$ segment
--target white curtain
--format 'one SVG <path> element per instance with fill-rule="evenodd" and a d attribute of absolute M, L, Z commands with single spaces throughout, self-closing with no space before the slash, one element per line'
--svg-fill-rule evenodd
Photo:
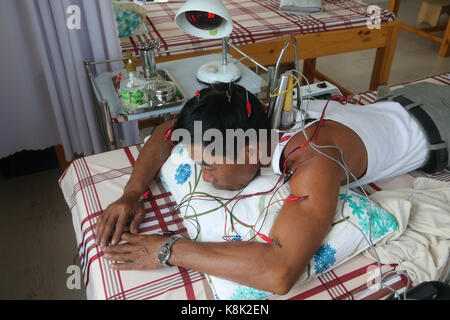
<path fill-rule="evenodd" d="M 0 159 L 18 151 L 42 149 L 59 144 L 63 145 L 67 160 L 71 160 L 74 153 L 87 155 L 105 151 L 103 136 L 99 126 L 87 76 L 84 67 L 84 59 L 95 61 L 119 57 L 121 52 L 111 0 L 1 0 L 0 5 L 0 28 L 1 53 L 0 66 L 2 73 L 0 91 Z M 120 64 L 98 66 L 97 72 L 120 68 Z M 68 20 L 74 22 L 80 21 L 79 28 L 72 23 L 68 28 Z M 76 9 L 80 12 L 78 17 Z"/>

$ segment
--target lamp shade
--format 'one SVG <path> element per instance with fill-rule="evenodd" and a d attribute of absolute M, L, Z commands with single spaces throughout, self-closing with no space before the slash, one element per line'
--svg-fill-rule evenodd
<path fill-rule="evenodd" d="M 178 11 L 175 17 L 175 22 L 178 27 L 185 32 L 190 35 L 205 39 L 217 39 L 226 37 L 233 31 L 233 24 L 231 16 L 229 12 L 221 0 L 188 0 Z"/>

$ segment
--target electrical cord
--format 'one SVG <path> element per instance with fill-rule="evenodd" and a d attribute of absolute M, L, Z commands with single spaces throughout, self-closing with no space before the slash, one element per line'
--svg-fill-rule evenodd
<path fill-rule="evenodd" d="M 360 231 L 367 242 L 371 251 L 372 251 L 375 257 L 380 275 L 380 289 L 386 288 L 392 291 L 396 297 L 400 296 L 397 291 L 386 284 L 386 277 L 391 274 L 398 276 L 404 275 L 407 279 L 407 285 L 403 296 L 406 301 L 407 297 L 407 290 L 410 284 L 410 278 L 406 271 L 397 271 L 393 270 L 384 274 L 382 272 L 380 259 L 371 238 L 372 224 L 372 204 L 365 190 L 361 185 L 359 181 L 347 166 L 344 159 L 342 149 L 337 146 L 319 146 L 312 142 L 309 144 L 313 150 L 333 161 L 344 169 L 346 176 L 346 188 L 345 197 L 340 211 L 341 217 L 347 220 L 352 225 Z M 344 216 L 343 210 L 345 206 L 345 203 L 348 197 L 350 180 L 349 182 L 349 176 L 350 174 L 366 198 L 369 202 L 369 233 L 368 238 L 365 234 L 364 231 L 351 221 Z M 333 148 L 338 150 L 339 152 L 342 163 L 330 156 L 318 150 L 321 148 Z M 348 103 L 351 100 L 342 96 L 339 97 L 334 96 L 328 100 L 323 110 L 321 118 L 322 120 L 329 102 L 333 99 L 338 98 L 337 101 L 344 105 Z M 310 140 L 306 133 L 304 122 L 302 122 L 302 132 L 306 140 Z M 300 109 L 302 121 L 304 113 L 306 116 L 307 110 L 303 113 Z M 309 87 L 310 85 L 307 79 L 302 75 Z M 291 71 L 300 73 L 296 70 L 290 70 Z M 309 99 L 308 104 L 309 106 Z"/>
<path fill-rule="evenodd" d="M 244 223 L 240 222 L 243 226 L 244 224 L 256 233 L 250 241 L 254 241 L 257 235 L 267 242 L 272 243 L 272 240 L 259 232 L 263 225 L 268 212 L 268 208 L 275 203 L 287 200 L 284 199 L 271 203 L 274 196 L 277 192 L 286 182 L 287 161 L 295 152 L 309 145 L 314 150 L 325 157 L 338 164 L 344 171 L 346 175 L 345 197 L 341 206 L 340 215 L 353 226 L 360 231 L 374 255 L 380 275 L 379 285 L 379 289 L 386 288 L 393 292 L 396 297 L 401 297 L 397 291 L 386 284 L 387 276 L 393 274 L 397 276 L 404 275 L 408 281 L 403 297 L 406 301 L 407 297 L 406 292 L 410 284 L 410 278 L 406 271 L 397 271 L 393 270 L 383 274 L 381 266 L 381 262 L 372 240 L 372 204 L 368 195 L 355 176 L 347 166 L 345 162 L 342 149 L 337 146 L 322 146 L 316 145 L 313 141 L 320 129 L 322 125 L 327 107 L 330 101 L 337 101 L 343 105 L 348 103 L 350 99 L 340 95 L 335 95 L 328 100 L 323 110 L 317 127 L 311 138 L 307 137 L 305 123 L 308 112 L 311 96 L 309 95 L 305 106 L 301 90 L 298 90 L 297 98 L 301 101 L 299 113 L 302 120 L 294 122 L 294 124 L 301 124 L 301 130 L 306 140 L 304 144 L 293 149 L 286 157 L 283 164 L 283 170 L 276 184 L 269 190 L 252 194 L 241 195 L 230 198 L 216 197 L 209 195 L 198 195 L 189 197 L 189 201 L 193 198 L 199 198 L 210 197 L 216 200 L 226 201 L 224 205 L 225 215 L 225 226 L 223 239 L 229 242 L 232 238 L 226 229 L 227 221 L 227 206 L 233 201 L 235 201 L 230 212 L 230 219 L 232 219 L 232 212 L 237 203 L 243 199 L 255 196 L 266 195 L 272 193 L 269 203 L 260 213 L 253 227 Z M 344 214 L 345 203 L 348 198 L 350 179 L 350 175 L 361 190 L 364 196 L 369 202 L 369 233 L 367 237 L 363 230 L 351 221 Z M 297 70 L 293 69 L 286 72 L 296 78 L 296 84 L 301 82 L 299 77 L 304 79 L 311 93 L 310 84 L 305 76 Z M 338 149 L 340 156 L 340 161 L 319 150 L 329 148 Z M 264 210 L 266 213 L 264 216 L 263 223 L 258 231 L 254 230 Z M 197 224 L 198 238 L 200 231 L 200 225 L 198 221 L 198 216 L 194 209 L 195 220 Z M 292 133 L 297 131 L 290 129 L 288 130 L 276 130 L 281 133 Z M 294 90 L 295 86 L 277 95 L 270 95 L 274 97 L 288 92 Z M 230 228 L 234 229 L 234 224 L 232 220 Z M 236 236 L 242 237 L 236 232 Z M 296 200 L 302 199 L 298 196 Z M 232 241 L 237 244 L 240 242 Z M 180 203 L 179 209 L 182 204 Z"/>

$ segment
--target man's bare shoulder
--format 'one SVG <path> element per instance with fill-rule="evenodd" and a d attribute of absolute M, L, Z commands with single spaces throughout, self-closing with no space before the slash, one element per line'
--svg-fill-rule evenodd
<path fill-rule="evenodd" d="M 318 124 L 312 125 L 305 130 L 306 138 L 303 132 L 297 133 L 289 142 L 283 151 L 282 161 L 289 156 L 287 163 L 287 168 L 291 171 L 302 168 L 302 171 L 311 169 L 316 170 L 314 163 L 318 162 L 320 167 L 327 166 L 340 168 L 338 171 L 342 182 L 346 180 L 346 175 L 344 170 L 336 162 L 342 163 L 341 152 L 343 154 L 345 163 L 355 176 L 359 178 L 366 172 L 367 166 L 367 152 L 364 144 L 360 137 L 351 129 L 337 122 L 330 120 L 324 120 L 322 125 L 313 140 L 313 144 L 306 144 L 308 139 L 313 136 L 317 128 Z M 328 158 L 322 154 L 327 154 Z M 336 161 L 330 159 L 335 159 Z"/>

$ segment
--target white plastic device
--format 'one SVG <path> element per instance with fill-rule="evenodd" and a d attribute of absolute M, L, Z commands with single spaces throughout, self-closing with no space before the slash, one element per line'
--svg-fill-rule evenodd
<path fill-rule="evenodd" d="M 310 85 L 310 86 L 305 85 L 301 87 L 301 96 L 303 100 L 309 97 L 319 99 L 321 98 L 326 100 L 330 97 L 334 95 L 343 95 L 338 88 L 332 84 L 326 81 L 322 81 Z M 293 99 L 295 103 L 297 100 L 297 88 L 294 88 L 293 93 Z"/>

